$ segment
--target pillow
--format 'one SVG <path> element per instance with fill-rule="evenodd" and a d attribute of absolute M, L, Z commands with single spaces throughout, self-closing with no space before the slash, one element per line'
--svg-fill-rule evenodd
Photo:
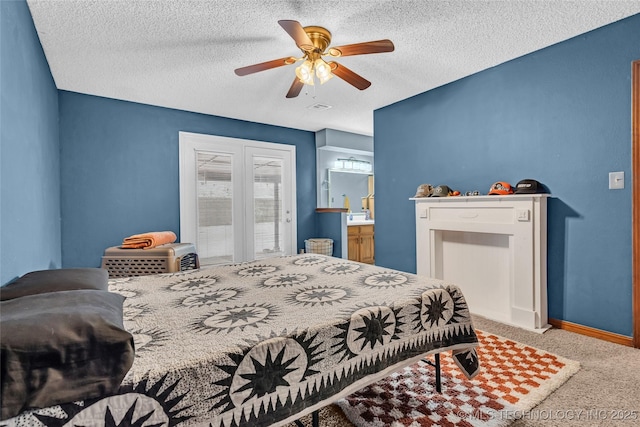
<path fill-rule="evenodd" d="M 7 300 L 23 296 L 51 292 L 70 290 L 89 289 L 108 290 L 108 271 L 101 268 L 77 268 L 73 269 L 64 269 L 44 270 L 31 272 L 24 275 L 12 282 L 0 288 L 0 301 Z"/>
<path fill-rule="evenodd" d="M 115 293 L 93 290 L 73 290 L 26 296 L 0 302 L 0 348 L 1 386 L 0 390 L 1 420 L 8 419 L 29 408 L 42 408 L 62 403 L 99 397 L 114 393 L 131 367 L 134 359 L 134 347 L 132 335 L 124 329 L 122 319 L 122 305 L 124 297 Z"/>

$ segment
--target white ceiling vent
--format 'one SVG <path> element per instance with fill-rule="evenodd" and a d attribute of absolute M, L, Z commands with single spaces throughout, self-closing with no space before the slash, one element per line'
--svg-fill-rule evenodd
<path fill-rule="evenodd" d="M 306 107 L 311 110 L 315 110 L 319 111 L 322 110 L 326 110 L 332 108 L 332 106 L 330 105 L 319 103 L 317 103 Z"/>

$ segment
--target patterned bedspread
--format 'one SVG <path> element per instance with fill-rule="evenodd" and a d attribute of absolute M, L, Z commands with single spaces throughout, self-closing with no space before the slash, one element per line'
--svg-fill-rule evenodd
<path fill-rule="evenodd" d="M 116 395 L 27 412 L 0 424 L 13 426 L 114 425 L 159 426 L 257 426 L 280 425 L 338 399 L 429 353 L 452 350 L 460 368 L 471 378 L 479 370 L 475 350 L 477 340 L 464 297 L 456 286 L 434 279 L 316 254 L 299 255 L 169 274 L 110 280 L 110 290 L 125 295 L 124 312 L 125 326 L 134 336 L 136 351 L 135 361 Z"/>

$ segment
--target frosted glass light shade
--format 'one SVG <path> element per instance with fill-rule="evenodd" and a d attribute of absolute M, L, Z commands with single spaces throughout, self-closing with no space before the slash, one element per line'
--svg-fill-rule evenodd
<path fill-rule="evenodd" d="M 302 64 L 295 69 L 296 75 L 302 83 L 310 85 L 314 85 L 313 72 L 313 64 L 309 60 L 305 60 Z"/>
<path fill-rule="evenodd" d="M 316 75 L 320 81 L 321 85 L 322 84 L 334 77 L 332 73 L 331 74 L 331 69 L 329 65 L 325 61 L 319 58 L 315 62 L 315 69 Z"/>

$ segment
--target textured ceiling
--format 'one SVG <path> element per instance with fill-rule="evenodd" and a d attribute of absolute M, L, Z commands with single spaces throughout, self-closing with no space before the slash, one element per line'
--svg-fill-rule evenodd
<path fill-rule="evenodd" d="M 155 1 L 117 0 L 27 0 L 46 56 L 58 89 L 312 131 L 329 128 L 372 136 L 374 110 L 640 12 L 640 0 L 578 1 L 546 0 L 498 1 L 347 1 L 214 0 L 210 1 L 159 0 Z M 297 98 L 287 100 L 285 96 L 293 80 L 295 64 L 240 77 L 233 73 L 236 68 L 300 53 L 293 40 L 277 23 L 283 19 L 298 20 L 303 26 L 314 25 L 326 27 L 333 35 L 332 46 L 389 38 L 395 43 L 395 52 L 339 58 L 339 62 L 372 82 L 372 86 L 362 92 L 337 78 L 313 87 L 306 86 Z M 331 105 L 330 109 L 307 108 L 317 104 Z"/>

